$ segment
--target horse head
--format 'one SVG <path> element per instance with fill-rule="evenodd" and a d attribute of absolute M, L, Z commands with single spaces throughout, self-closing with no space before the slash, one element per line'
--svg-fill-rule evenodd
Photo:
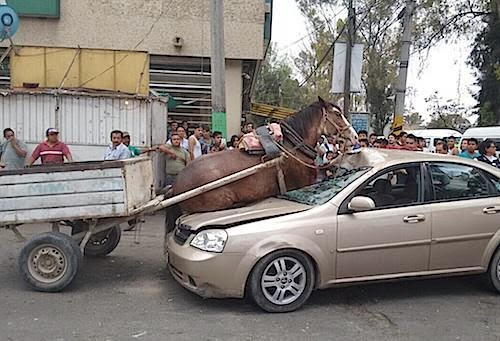
<path fill-rule="evenodd" d="M 324 100 L 318 96 L 318 100 L 321 105 L 323 113 L 323 120 L 321 125 L 319 128 L 319 134 L 332 135 L 336 135 L 344 138 L 350 141 L 351 145 L 355 145 L 358 141 L 358 136 L 356 132 L 352 126 L 348 121 L 342 112 L 339 106 L 333 103 Z"/>

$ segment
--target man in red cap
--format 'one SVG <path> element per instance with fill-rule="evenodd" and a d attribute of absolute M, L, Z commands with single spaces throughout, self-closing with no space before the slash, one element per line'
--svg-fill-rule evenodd
<path fill-rule="evenodd" d="M 59 165 L 64 163 L 64 156 L 68 162 L 73 162 L 72 156 L 67 145 L 60 141 L 58 137 L 59 133 L 58 129 L 52 128 L 48 128 L 46 131 L 46 135 L 47 139 L 36 147 L 27 163 L 27 166 L 31 166 L 39 158 L 41 158 L 41 163 L 44 165 Z"/>

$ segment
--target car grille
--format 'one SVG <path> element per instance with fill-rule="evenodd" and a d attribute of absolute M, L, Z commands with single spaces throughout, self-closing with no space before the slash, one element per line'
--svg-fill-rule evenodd
<path fill-rule="evenodd" d="M 184 245 L 187 240 L 192 233 L 195 233 L 191 231 L 189 226 L 183 225 L 177 226 L 174 232 L 174 241 L 180 245 Z"/>

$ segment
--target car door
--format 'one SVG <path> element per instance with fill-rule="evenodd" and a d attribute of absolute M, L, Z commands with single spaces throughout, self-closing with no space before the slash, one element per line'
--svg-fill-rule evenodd
<path fill-rule="evenodd" d="M 340 206 L 338 217 L 336 272 L 337 280 L 345 278 L 373 276 L 396 277 L 404 273 L 413 273 L 428 270 L 431 230 L 431 218 L 429 205 L 423 204 L 424 193 L 422 164 L 416 164 L 402 165 L 381 171 L 367 181 L 351 194 Z M 355 196 L 367 196 L 374 200 L 376 208 L 370 211 L 352 212 L 348 210 L 348 203 Z"/>
<path fill-rule="evenodd" d="M 500 182 L 495 176 L 475 167 L 457 163 L 435 162 L 428 165 L 432 188 L 431 208 L 432 212 L 432 238 L 430 264 L 430 270 L 465 268 L 480 266 L 483 254 L 488 243 L 496 231 L 500 230 Z"/>

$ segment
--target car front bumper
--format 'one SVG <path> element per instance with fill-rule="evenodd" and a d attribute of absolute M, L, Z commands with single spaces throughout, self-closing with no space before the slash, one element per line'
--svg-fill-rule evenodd
<path fill-rule="evenodd" d="M 168 253 L 168 267 L 173 277 L 185 288 L 205 298 L 225 298 L 229 297 L 240 298 L 244 296 L 244 290 L 248 269 L 242 268 L 243 255 L 234 253 L 213 253 L 200 250 L 189 245 L 189 241 L 183 245 L 179 245 L 174 239 L 172 234 L 168 239 L 167 245 Z"/>

